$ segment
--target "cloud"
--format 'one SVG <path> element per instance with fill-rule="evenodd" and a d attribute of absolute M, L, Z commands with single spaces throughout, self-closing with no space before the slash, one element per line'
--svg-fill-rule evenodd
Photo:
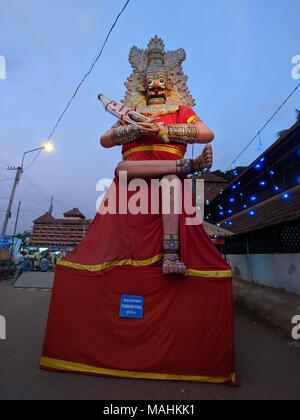
<path fill-rule="evenodd" d="M 82 16 L 82 28 L 85 33 L 90 34 L 95 32 L 96 28 L 96 19 L 95 14 L 93 14 L 89 12 L 84 12 Z"/>
<path fill-rule="evenodd" d="M 259 104 L 258 109 L 257 107 L 258 112 L 271 112 L 276 110 L 280 104 L 280 101 L 275 99 L 274 99 L 263 102 L 260 106 Z"/>

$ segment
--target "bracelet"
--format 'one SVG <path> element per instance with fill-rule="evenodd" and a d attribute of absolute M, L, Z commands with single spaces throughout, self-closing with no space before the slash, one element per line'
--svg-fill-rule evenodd
<path fill-rule="evenodd" d="M 121 126 L 113 129 L 112 138 L 115 144 L 118 145 L 124 145 L 130 143 L 139 138 L 143 135 L 144 131 L 140 128 L 133 125 L 124 125 L 126 126 Z"/>
<path fill-rule="evenodd" d="M 184 144 L 190 144 L 194 143 L 198 136 L 198 133 L 196 124 L 178 124 L 174 125 L 170 125 L 166 128 L 168 128 L 168 137 L 171 141 Z"/>
<path fill-rule="evenodd" d="M 180 248 L 180 243 L 179 236 L 177 233 L 176 235 L 170 234 L 165 234 L 163 240 L 163 247 L 164 253 L 169 255 L 172 254 L 176 254 L 179 252 Z"/>
<path fill-rule="evenodd" d="M 194 173 L 196 168 L 195 167 L 195 163 L 194 159 L 184 159 L 176 161 L 176 173 L 179 177 L 182 176 L 186 176 Z"/>

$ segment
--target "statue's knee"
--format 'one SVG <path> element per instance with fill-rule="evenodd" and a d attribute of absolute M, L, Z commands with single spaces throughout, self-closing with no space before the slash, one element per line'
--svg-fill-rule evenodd
<path fill-rule="evenodd" d="M 119 178 L 120 172 L 124 171 L 124 169 L 125 171 L 124 166 L 122 161 L 121 164 L 120 162 L 116 168 L 115 172 L 115 176 Z"/>

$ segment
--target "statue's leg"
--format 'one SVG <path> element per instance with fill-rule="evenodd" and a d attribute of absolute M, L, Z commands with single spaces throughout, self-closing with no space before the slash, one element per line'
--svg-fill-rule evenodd
<path fill-rule="evenodd" d="M 164 253 L 163 272 L 166 274 L 184 274 L 187 268 L 181 260 L 179 255 L 180 251 L 180 244 L 179 229 L 180 215 L 175 213 L 176 204 L 175 200 L 181 199 L 181 195 L 176 193 L 172 187 L 170 191 L 171 196 L 163 196 L 163 200 L 169 200 L 171 204 L 171 211 L 167 214 L 163 214 L 164 238 L 163 243 Z M 178 179 L 177 175 L 178 169 L 178 164 L 184 165 L 182 174 L 185 175 L 190 172 L 185 172 L 184 160 L 180 161 L 169 161 L 165 160 L 161 161 L 149 160 L 147 161 L 124 161 L 119 164 L 116 170 L 116 175 L 119 176 L 120 172 L 126 172 L 129 181 L 136 178 L 147 179 L 155 178 L 157 179 L 166 178 L 169 182 Z M 197 158 L 193 162 L 192 168 L 199 170 L 212 166 L 212 150 L 210 145 L 205 147 L 203 153 Z"/>
<path fill-rule="evenodd" d="M 185 265 L 180 258 L 180 241 L 179 230 L 180 216 L 176 210 L 176 208 L 181 208 L 181 202 L 176 204 L 176 200 L 181 200 L 181 194 L 176 193 L 175 188 L 181 188 L 181 184 L 179 178 L 175 175 L 170 175 L 163 177 L 174 186 L 170 190 L 170 195 L 167 196 L 163 194 L 162 200 L 163 202 L 162 208 L 170 208 L 170 212 L 163 214 L 163 231 L 164 229 L 163 248 L 164 253 L 163 270 L 163 274 L 184 274 L 187 269 Z M 175 183 L 177 179 L 179 182 Z"/>
<path fill-rule="evenodd" d="M 133 179 L 138 178 L 144 179 L 155 178 L 155 177 L 160 179 L 164 176 L 170 174 L 176 174 L 176 161 L 166 161 L 168 160 L 161 161 L 149 160 L 147 161 L 124 161 L 119 164 L 116 170 L 116 175 L 119 176 L 120 172 L 127 172 L 127 176 L 129 180 Z"/>
<path fill-rule="evenodd" d="M 160 161 L 156 160 L 138 161 L 122 161 L 118 166 L 116 170 L 116 174 L 118 177 L 120 172 L 127 172 L 127 176 L 129 180 L 136 178 L 161 178 L 166 175 L 176 175 L 179 171 L 181 175 L 186 175 L 202 170 L 202 169 L 211 167 L 213 159 L 211 146 L 207 145 L 200 156 L 193 160 L 166 160 Z"/>

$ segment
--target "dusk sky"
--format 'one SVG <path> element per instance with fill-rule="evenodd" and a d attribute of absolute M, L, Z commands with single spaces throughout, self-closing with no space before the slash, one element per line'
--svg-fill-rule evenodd
<path fill-rule="evenodd" d="M 189 88 L 197 101 L 196 112 L 215 132 L 214 152 L 215 156 L 214 169 L 225 169 L 299 82 L 291 77 L 293 56 L 300 55 L 300 0 L 132 0 L 116 27 L 100 60 L 83 86 L 53 138 L 56 146 L 55 153 L 41 155 L 25 173 L 18 187 L 8 233 L 12 233 L 18 201 L 22 202 L 19 231 L 30 228 L 33 220 L 48 210 L 51 195 L 54 194 L 54 215 L 58 217 L 73 207 L 79 207 L 88 218 L 93 218 L 97 198 L 96 183 L 101 178 L 112 178 L 116 164 L 121 160 L 120 148 L 106 150 L 99 147 L 99 138 L 116 120 L 105 112 L 96 98 L 100 92 L 119 101 L 125 93 L 124 83 L 131 72 L 128 55 L 133 44 L 145 49 L 150 38 L 156 34 L 164 39 L 167 49 L 185 48 L 187 55 L 184 69 L 189 78 Z M 7 79 L 0 82 L 0 227 L 2 222 L 15 173 L 6 171 L 7 165 L 19 165 L 24 152 L 39 146 L 48 136 L 79 81 L 89 68 L 100 48 L 117 14 L 126 0 L 0 0 L 0 54 L 7 59 Z M 269 147 L 276 139 L 276 132 L 291 126 L 296 120 L 295 108 L 300 108 L 300 89 L 265 131 L 262 136 L 264 148 Z M 258 141 L 239 160 L 238 165 L 247 165 L 258 156 Z M 25 167 L 31 163 L 34 154 L 27 157 Z M 201 152 L 202 146 L 196 146 L 196 154 Z"/>

